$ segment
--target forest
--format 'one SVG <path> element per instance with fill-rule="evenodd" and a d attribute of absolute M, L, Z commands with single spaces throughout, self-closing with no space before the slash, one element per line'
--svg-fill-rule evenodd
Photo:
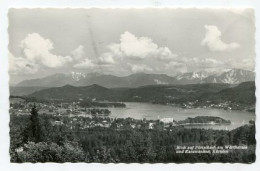
<path fill-rule="evenodd" d="M 139 129 L 117 129 L 112 126 L 108 127 L 102 127 L 98 126 L 89 128 L 69 127 L 68 124 L 74 121 L 67 117 L 63 117 L 64 124 L 53 124 L 51 120 L 61 120 L 60 116 L 42 115 L 38 114 L 36 107 L 32 107 L 31 115 L 10 115 L 10 138 L 11 136 L 10 150 L 11 162 L 19 163 L 26 162 L 78 162 L 119 163 L 169 163 L 173 162 L 178 163 L 212 162 L 247 163 L 251 163 L 255 161 L 255 147 L 256 143 L 255 136 L 255 127 L 254 122 L 230 131 L 222 130 L 186 128 L 179 126 L 164 130 L 162 129 L 149 129 L 142 127 Z M 176 153 L 176 147 L 181 145 L 184 146 L 195 145 L 206 146 L 243 145 L 248 146 L 247 150 L 231 150 L 226 154 L 180 154 Z"/>

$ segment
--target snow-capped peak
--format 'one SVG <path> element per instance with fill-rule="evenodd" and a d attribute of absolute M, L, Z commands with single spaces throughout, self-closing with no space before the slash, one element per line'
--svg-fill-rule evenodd
<path fill-rule="evenodd" d="M 226 72 L 223 74 L 222 75 L 224 78 L 222 80 L 223 83 L 234 84 L 236 84 L 241 82 L 246 81 L 252 77 L 254 76 L 253 72 L 239 69 L 230 69 L 230 70 Z"/>
<path fill-rule="evenodd" d="M 71 72 L 71 74 L 72 78 L 76 81 L 78 81 L 85 78 L 86 77 L 85 73 L 77 72 Z"/>
<path fill-rule="evenodd" d="M 201 80 L 207 77 L 208 75 L 209 77 L 209 73 L 201 71 L 196 71 L 194 72 L 193 72 L 182 74 L 176 77 L 178 81 L 179 80 L 184 79 L 190 80 L 199 79 Z"/>
<path fill-rule="evenodd" d="M 157 84 L 166 85 L 170 83 L 162 81 L 161 81 L 157 79 L 154 79 L 154 82 Z"/>

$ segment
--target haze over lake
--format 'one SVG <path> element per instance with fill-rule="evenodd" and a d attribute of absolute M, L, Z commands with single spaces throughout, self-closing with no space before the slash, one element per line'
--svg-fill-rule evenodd
<path fill-rule="evenodd" d="M 179 120 L 183 120 L 189 117 L 193 118 L 197 116 L 216 116 L 231 121 L 231 125 L 211 125 L 195 126 L 191 126 L 193 127 L 219 129 L 226 129 L 230 130 L 238 127 L 248 123 L 250 119 L 255 119 L 255 114 L 250 112 L 244 111 L 236 111 L 238 110 L 229 111 L 221 109 L 206 108 L 194 109 L 184 109 L 167 105 L 153 104 L 145 103 L 129 102 L 124 104 L 126 104 L 126 108 L 108 108 L 111 112 L 111 117 L 121 118 L 125 118 L 130 117 L 136 119 L 141 119 L 145 118 L 154 120 L 162 118 L 172 118 L 177 121 Z"/>

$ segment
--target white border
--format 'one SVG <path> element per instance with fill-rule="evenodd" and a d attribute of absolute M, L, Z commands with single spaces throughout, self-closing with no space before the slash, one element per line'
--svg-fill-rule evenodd
<path fill-rule="evenodd" d="M 80 8 L 101 7 L 112 8 L 116 7 L 125 8 L 133 7 L 137 8 L 154 7 L 204 7 L 229 8 L 234 7 L 238 8 L 247 7 L 252 7 L 255 9 L 256 27 L 256 55 L 257 53 L 256 62 L 256 85 L 257 87 L 256 94 L 258 98 L 260 94 L 258 87 L 260 86 L 259 79 L 259 67 L 260 61 L 259 57 L 260 49 L 258 42 L 260 37 L 259 27 L 260 29 L 260 3 L 255 0 L 0 0 L 0 138 L 0 170 L 4 171 L 13 170 L 29 170 L 63 170 L 65 171 L 70 170 L 103 170 L 107 171 L 124 170 L 162 170 L 166 171 L 171 170 L 181 170 L 194 171 L 209 170 L 213 171 L 226 170 L 230 171 L 234 170 L 238 171 L 242 171 L 246 170 L 251 171 L 260 171 L 260 153 L 259 144 L 257 144 L 257 158 L 255 163 L 251 164 L 207 164 L 203 163 L 191 164 L 117 164 L 82 164 L 84 163 L 72 164 L 68 163 L 64 164 L 56 164 L 52 163 L 44 164 L 10 164 L 9 159 L 9 119 L 8 108 L 9 104 L 8 99 L 9 92 L 8 91 L 8 81 L 9 77 L 7 72 L 8 64 L 7 53 L 8 55 L 8 17 L 7 19 L 8 8 L 34 8 L 38 7 L 45 8 L 51 7 L 52 8 Z M 260 143 L 260 122 L 257 115 L 256 120 L 256 126 L 257 130 L 256 134 L 257 142 Z M 256 112 L 259 116 L 259 101 L 257 97 L 257 102 Z"/>

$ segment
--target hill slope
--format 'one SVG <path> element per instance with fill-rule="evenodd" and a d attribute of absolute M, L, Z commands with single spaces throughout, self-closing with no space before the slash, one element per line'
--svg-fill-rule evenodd
<path fill-rule="evenodd" d="M 146 86 L 135 88 L 115 88 L 109 89 L 95 84 L 95 85 L 81 87 L 77 87 L 69 85 L 41 90 L 36 92 L 29 95 L 29 97 L 43 98 L 48 100 L 53 99 L 73 100 L 86 99 L 92 99 L 113 101 L 134 102 L 145 102 L 167 104 L 167 103 L 180 104 L 192 102 L 198 102 L 201 106 L 209 101 L 215 104 L 217 103 L 228 102 L 239 104 L 250 105 L 255 105 L 255 82 L 246 82 L 235 86 L 227 84 L 201 84 L 179 85 L 162 85 Z"/>
<path fill-rule="evenodd" d="M 238 86 L 225 89 L 222 90 L 216 93 L 204 94 L 203 99 L 208 100 L 215 102 L 231 101 L 236 103 L 243 104 L 254 104 L 256 100 L 255 93 L 255 82 L 245 82 L 238 85 Z"/>

